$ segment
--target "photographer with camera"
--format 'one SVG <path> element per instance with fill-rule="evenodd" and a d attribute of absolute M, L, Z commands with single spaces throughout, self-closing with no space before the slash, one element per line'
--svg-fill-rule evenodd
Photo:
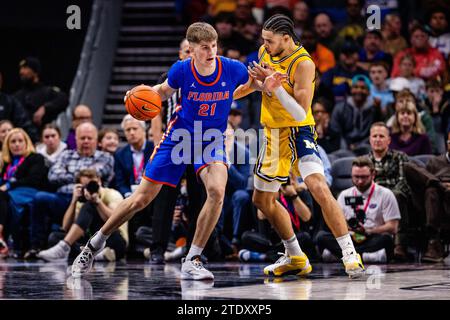
<path fill-rule="evenodd" d="M 75 257 L 80 251 L 80 245 L 99 229 L 103 224 L 111 215 L 114 209 L 120 202 L 123 198 L 119 192 L 113 189 L 102 187 L 100 178 L 95 169 L 83 169 L 77 174 L 71 202 L 64 216 L 63 221 L 62 230 L 53 232 L 49 236 L 48 242 L 51 247 L 38 253 L 37 257 L 47 261 L 66 261 L 71 253 Z M 104 249 L 94 258 L 97 260 L 115 261 L 124 257 L 127 245 L 127 226 L 125 222 L 118 231 L 114 232 L 107 241 Z"/>
<path fill-rule="evenodd" d="M 338 203 L 343 209 L 356 251 L 360 253 L 364 262 L 373 263 L 383 263 L 388 261 L 393 255 L 393 248 L 394 244 L 393 237 L 397 232 L 399 221 L 401 217 L 398 205 L 394 195 L 392 191 L 374 182 L 375 174 L 375 167 L 371 160 L 367 157 L 357 157 L 352 164 L 352 181 L 354 186 L 341 192 L 338 198 Z M 325 261 L 330 254 L 341 258 L 341 250 L 333 235 L 329 232 L 325 231 L 320 231 L 317 237 L 318 246 Z"/>

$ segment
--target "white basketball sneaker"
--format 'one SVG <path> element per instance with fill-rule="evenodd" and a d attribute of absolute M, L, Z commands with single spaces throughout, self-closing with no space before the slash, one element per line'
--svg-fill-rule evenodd
<path fill-rule="evenodd" d="M 72 265 L 72 277 L 80 277 L 89 272 L 92 268 L 94 261 L 95 256 L 102 251 L 106 244 L 105 242 L 102 247 L 97 250 L 92 246 L 89 239 L 86 245 L 82 248 L 81 253 L 77 256 Z"/>
<path fill-rule="evenodd" d="M 365 272 L 365 269 L 361 259 L 360 255 L 352 250 L 349 252 L 343 253 L 343 257 L 342 260 L 344 264 L 346 273 L 348 274 L 350 278 L 357 278 L 363 276 Z"/>
<path fill-rule="evenodd" d="M 196 255 L 191 258 L 191 260 L 186 260 L 184 257 L 182 260 L 181 275 L 181 279 L 186 280 L 213 280 L 214 276 L 211 272 L 204 267 L 200 256 Z"/>

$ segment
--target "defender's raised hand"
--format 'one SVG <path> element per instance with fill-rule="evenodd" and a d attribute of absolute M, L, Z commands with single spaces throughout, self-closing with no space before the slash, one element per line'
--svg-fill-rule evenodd
<path fill-rule="evenodd" d="M 283 82 L 287 81 L 287 75 L 277 71 L 272 74 L 265 79 L 264 84 L 264 91 L 267 92 L 272 92 L 280 86 L 281 86 Z"/>
<path fill-rule="evenodd" d="M 273 68 L 264 63 L 261 64 L 263 65 L 260 65 L 254 61 L 253 60 L 249 67 L 247 67 L 249 75 L 254 79 L 264 82 L 266 78 L 275 72 Z"/>

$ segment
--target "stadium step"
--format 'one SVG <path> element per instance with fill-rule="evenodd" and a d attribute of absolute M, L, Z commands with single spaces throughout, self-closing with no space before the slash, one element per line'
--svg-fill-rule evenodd
<path fill-rule="evenodd" d="M 119 131 L 122 142 L 124 137 L 120 124 L 126 112 L 123 100 L 126 91 L 140 84 L 155 85 L 159 79 L 162 73 L 166 72 L 178 58 L 178 48 L 187 28 L 181 24 L 175 10 L 175 0 L 160 1 L 134 0 L 124 0 L 122 10 L 122 20 L 111 79 L 104 108 L 103 119 L 103 127 L 113 128 Z"/>

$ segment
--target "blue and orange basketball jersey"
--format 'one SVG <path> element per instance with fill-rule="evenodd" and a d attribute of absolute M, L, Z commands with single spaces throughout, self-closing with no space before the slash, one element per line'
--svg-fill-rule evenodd
<path fill-rule="evenodd" d="M 205 77 L 199 74 L 196 70 L 192 59 L 176 62 L 168 72 L 168 85 L 174 89 L 181 89 L 181 103 L 176 109 L 167 126 L 166 132 L 150 158 L 146 167 L 144 178 L 153 182 L 176 186 L 185 170 L 187 164 L 192 162 L 197 173 L 209 164 L 216 162 L 228 163 L 226 157 L 222 138 L 219 147 L 210 150 L 211 141 L 205 139 L 204 133 L 211 129 L 217 129 L 221 135 L 226 129 L 228 116 L 233 99 L 233 92 L 239 85 L 244 84 L 248 81 L 247 69 L 241 62 L 219 56 L 216 59 L 216 68 L 213 74 Z M 189 134 L 191 150 L 179 150 L 180 142 L 187 137 L 185 133 Z M 209 151 L 206 158 L 205 151 Z M 182 159 L 189 161 L 180 161 Z"/>

